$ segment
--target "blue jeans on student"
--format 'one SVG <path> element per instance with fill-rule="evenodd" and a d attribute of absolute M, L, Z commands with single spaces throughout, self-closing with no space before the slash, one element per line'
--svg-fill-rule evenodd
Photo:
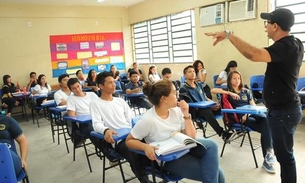
<path fill-rule="evenodd" d="M 216 143 L 214 141 L 207 139 L 200 138 L 195 140 L 197 140 L 205 146 L 207 150 L 201 159 L 195 157 L 188 154 L 185 155 L 176 160 L 165 163 L 164 169 L 172 174 L 177 175 L 181 177 L 190 179 L 200 181 L 204 183 L 225 183 L 225 179 L 223 171 L 220 169 L 219 164 L 218 148 Z"/>
<path fill-rule="evenodd" d="M 249 127 L 255 131 L 261 133 L 261 137 L 260 140 L 262 148 L 263 156 L 264 157 L 265 157 L 267 152 L 265 151 L 269 148 L 273 148 L 272 144 L 271 133 L 269 128 L 269 124 L 266 115 L 262 114 L 258 115 L 250 115 L 247 120 L 244 124 L 245 125 Z"/>
<path fill-rule="evenodd" d="M 297 183 L 296 168 L 295 161 L 293 153 L 293 149 L 294 141 L 293 137 L 298 123 L 302 120 L 302 111 L 300 106 L 296 106 L 288 109 L 284 109 L 278 110 L 270 109 L 268 112 L 268 116 L 269 124 L 273 141 L 273 146 L 274 150 L 277 160 L 280 164 L 281 168 L 281 177 L 282 183 Z"/>

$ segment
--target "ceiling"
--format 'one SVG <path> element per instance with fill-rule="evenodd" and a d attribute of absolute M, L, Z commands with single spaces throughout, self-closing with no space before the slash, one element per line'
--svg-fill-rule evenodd
<path fill-rule="evenodd" d="M 31 4 L 48 5 L 52 5 L 71 6 L 115 6 L 128 7 L 141 2 L 145 0 L 104 0 L 103 2 L 99 3 L 98 4 L 97 0 L 0 0 L 0 4 Z"/>

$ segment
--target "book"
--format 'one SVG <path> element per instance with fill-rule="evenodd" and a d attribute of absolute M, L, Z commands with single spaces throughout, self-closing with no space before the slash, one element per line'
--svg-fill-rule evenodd
<path fill-rule="evenodd" d="M 162 141 L 154 142 L 150 143 L 150 145 L 155 146 L 159 147 L 158 148 L 155 152 L 158 156 L 163 155 L 172 154 L 170 153 L 176 152 L 187 149 L 190 149 L 197 146 L 198 145 L 196 144 L 204 146 L 201 143 L 190 137 L 182 133 L 178 132 L 173 132 L 171 135 L 171 137 L 167 139 Z"/>

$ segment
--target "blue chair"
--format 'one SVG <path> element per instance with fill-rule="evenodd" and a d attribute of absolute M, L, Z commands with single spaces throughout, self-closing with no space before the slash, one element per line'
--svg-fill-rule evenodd
<path fill-rule="evenodd" d="M 181 76 L 181 85 L 183 85 L 184 84 L 186 80 L 184 76 Z"/>
<path fill-rule="evenodd" d="M 264 101 L 263 100 L 262 98 L 257 98 L 257 94 L 256 94 L 257 92 L 261 93 L 263 90 L 264 80 L 265 76 L 263 75 L 255 75 L 250 77 L 250 89 L 252 92 L 253 97 L 256 101 L 256 103 L 260 103 Z"/>
<path fill-rule="evenodd" d="M 240 147 L 242 147 L 246 136 L 248 137 L 249 142 L 254 161 L 256 168 L 258 168 L 257 159 L 256 160 L 255 150 L 259 148 L 261 146 L 259 145 L 255 147 L 254 146 L 250 133 L 250 132 L 254 131 L 249 127 L 245 126 L 241 121 L 241 119 L 237 116 L 236 111 L 231 105 L 228 100 L 228 96 L 224 94 L 223 93 L 221 100 L 222 109 L 224 126 L 226 132 L 235 132 L 236 134 L 231 141 L 224 141 L 224 142 L 220 156 L 221 157 L 222 157 L 226 146 L 226 144 L 228 144 L 242 137 L 242 139 L 240 143 Z M 244 114 L 246 113 L 241 113 Z"/>
<path fill-rule="evenodd" d="M 102 183 L 105 183 L 106 170 L 108 170 L 116 166 L 119 166 L 120 172 L 124 183 L 129 181 L 135 178 L 136 177 L 131 177 L 130 179 L 126 179 L 124 173 L 123 169 L 122 164 L 126 162 L 123 157 L 122 157 L 117 153 L 113 154 L 117 157 L 116 160 L 117 163 L 110 164 L 109 166 L 106 166 L 106 160 L 107 158 L 105 154 L 103 154 L 99 148 L 95 147 L 96 154 L 103 162 L 103 168 L 102 179 Z M 115 130 L 118 132 L 118 136 L 113 136 L 113 137 L 115 141 L 115 146 L 117 142 L 123 140 L 124 138 L 125 140 L 128 135 L 130 131 L 130 129 L 129 129 L 125 128 L 127 129 L 123 129 Z M 94 137 L 95 137 L 100 140 L 104 140 L 104 135 L 95 131 L 93 131 L 89 134 Z"/>
<path fill-rule="evenodd" d="M 299 91 L 303 88 L 305 87 L 305 77 L 300 77 L 302 78 L 298 78 L 297 83 L 297 85 L 296 90 Z"/>
<path fill-rule="evenodd" d="M 217 78 L 218 80 L 219 75 L 215 75 L 214 74 L 213 79 L 214 88 L 222 88 L 220 84 L 216 84 Z"/>
<path fill-rule="evenodd" d="M 24 183 L 29 183 L 29 180 L 27 174 L 23 168 L 20 173 L 20 174 L 16 176 L 15 173 L 12 157 L 11 159 L 11 153 L 9 149 L 7 144 L 3 143 L 0 143 L 0 182 L 3 183 L 16 183 L 22 180 L 23 182 Z M 14 144 L 10 147 L 14 149 L 15 149 Z"/>
<path fill-rule="evenodd" d="M 123 92 L 122 86 L 120 81 L 115 81 L 116 87 L 116 93 L 119 97 L 120 96 L 124 93 Z"/>

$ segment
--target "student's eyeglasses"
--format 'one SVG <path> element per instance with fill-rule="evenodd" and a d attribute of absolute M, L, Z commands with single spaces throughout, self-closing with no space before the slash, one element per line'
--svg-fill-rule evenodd
<path fill-rule="evenodd" d="M 264 26 L 268 26 L 266 25 L 271 24 L 273 23 L 270 21 L 264 21 Z"/>

